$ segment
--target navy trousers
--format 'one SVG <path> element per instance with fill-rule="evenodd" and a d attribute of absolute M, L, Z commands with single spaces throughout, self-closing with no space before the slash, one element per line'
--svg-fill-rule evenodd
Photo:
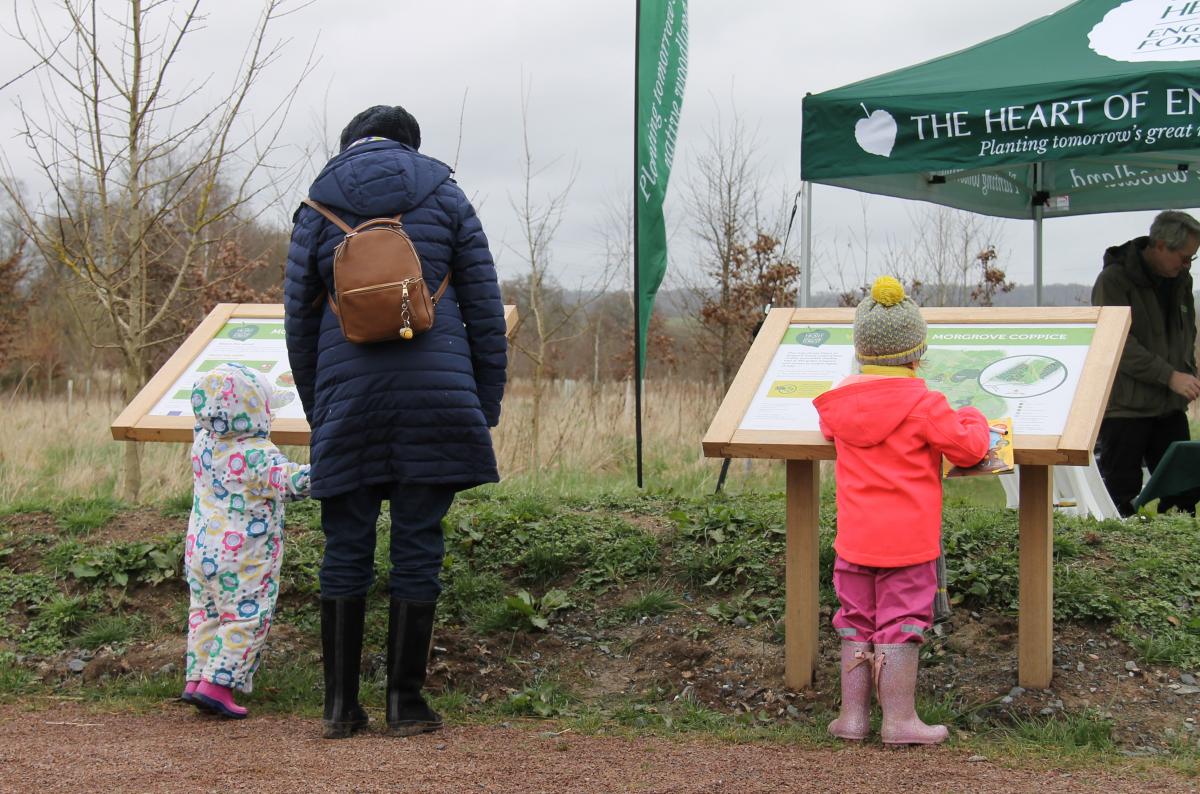
<path fill-rule="evenodd" d="M 324 557 L 319 576 L 322 598 L 363 597 L 373 585 L 377 525 L 383 500 L 389 500 L 391 521 L 389 594 L 392 598 L 423 602 L 434 602 L 441 592 L 440 573 L 444 556 L 444 541 L 441 522 L 453 502 L 456 490 L 453 486 L 384 483 L 364 487 L 321 500 L 322 527 L 325 535 Z"/>

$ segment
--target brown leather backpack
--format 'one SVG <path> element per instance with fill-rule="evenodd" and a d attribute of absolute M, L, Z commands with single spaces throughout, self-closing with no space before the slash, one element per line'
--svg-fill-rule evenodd
<path fill-rule="evenodd" d="M 334 291 L 331 307 L 347 340 L 357 343 L 408 340 L 432 327 L 434 320 L 434 308 L 448 286 L 450 276 L 449 272 L 434 294 L 430 296 L 415 247 L 403 228 L 401 216 L 369 219 L 352 228 L 324 206 L 308 197 L 302 202 L 315 210 L 345 233 L 345 238 L 335 249 L 333 261 Z"/>

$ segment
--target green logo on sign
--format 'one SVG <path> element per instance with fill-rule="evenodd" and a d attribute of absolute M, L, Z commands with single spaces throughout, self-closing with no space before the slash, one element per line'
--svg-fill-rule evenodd
<path fill-rule="evenodd" d="M 827 341 L 830 337 L 829 331 L 822 329 L 800 333 L 797 337 L 797 343 L 801 345 L 813 347 L 819 347 Z"/>
<path fill-rule="evenodd" d="M 229 337 L 239 341 L 245 341 L 253 337 L 257 334 L 259 329 L 257 325 L 243 325 L 233 329 L 229 333 Z"/>

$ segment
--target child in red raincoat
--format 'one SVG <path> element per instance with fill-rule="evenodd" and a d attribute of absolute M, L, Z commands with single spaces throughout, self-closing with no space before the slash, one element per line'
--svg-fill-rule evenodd
<path fill-rule="evenodd" d="M 836 444 L 837 523 L 834 586 L 841 605 L 832 621 L 842 640 L 842 702 L 840 716 L 828 726 L 833 736 L 860 741 L 868 734 L 872 683 L 883 711 L 882 739 L 885 744 L 934 744 L 948 738 L 946 726 L 925 724 L 915 713 L 914 702 L 919 646 L 932 619 L 932 606 L 937 587 L 936 561 L 940 554 L 942 456 L 963 467 L 977 464 L 988 451 L 989 430 L 984 416 L 974 407 L 952 408 L 943 394 L 929 390 L 916 368 L 926 349 L 926 322 L 897 279 L 884 276 L 876 281 L 869 296 L 857 307 L 854 324 L 855 351 L 862 370 L 814 400 L 823 434 Z"/>

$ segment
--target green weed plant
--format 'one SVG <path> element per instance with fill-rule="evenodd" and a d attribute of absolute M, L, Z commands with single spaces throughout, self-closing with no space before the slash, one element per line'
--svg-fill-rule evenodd
<path fill-rule="evenodd" d="M 560 683 L 552 680 L 539 679 L 511 694 L 508 699 L 500 704 L 499 711 L 503 715 L 515 717 L 534 717 L 543 719 L 570 716 L 573 712 L 573 704 L 579 699 Z"/>
<path fill-rule="evenodd" d="M 84 553 L 76 558 L 69 571 L 72 576 L 83 582 L 105 586 L 109 585 L 124 588 L 132 582 L 154 585 L 179 575 L 182 557 L 181 542 L 177 538 L 156 543 L 150 542 L 123 543 Z"/>
<path fill-rule="evenodd" d="M 115 498 L 102 496 L 83 499 L 76 498 L 68 499 L 55 506 L 53 512 L 59 525 L 70 535 L 85 534 L 90 531 L 104 526 L 126 506 Z"/>
<path fill-rule="evenodd" d="M 580 511 L 567 503 L 520 494 L 513 497 L 468 503 L 455 508 L 446 521 L 446 545 L 450 554 L 467 564 L 471 570 L 498 573 L 525 585 L 544 587 L 560 582 L 570 573 L 577 577 L 579 587 L 599 593 L 618 583 L 657 572 L 659 565 L 659 547 L 656 539 L 619 517 L 604 513 Z"/>
<path fill-rule="evenodd" d="M 549 628 L 550 622 L 556 613 L 574 606 L 565 590 L 557 589 L 548 590 L 542 597 L 535 597 L 528 591 L 522 589 L 507 597 L 493 609 L 485 612 L 480 621 L 480 626 L 485 632 L 506 631 L 544 631 Z"/>
<path fill-rule="evenodd" d="M 735 499 L 716 497 L 670 513 L 678 531 L 672 547 L 672 559 L 683 581 L 689 585 L 714 592 L 730 592 L 739 588 L 748 588 L 764 594 L 781 595 L 783 584 L 783 559 L 786 543 L 786 527 L 782 510 L 782 500 L 765 497 Z"/>
<path fill-rule="evenodd" d="M 627 621 L 637 620 L 643 617 L 654 617 L 671 613 L 679 609 L 682 605 L 678 598 L 670 591 L 665 589 L 655 588 L 640 593 L 619 607 L 617 611 L 622 618 Z"/>
<path fill-rule="evenodd" d="M 103 646 L 124 646 L 144 630 L 145 620 L 140 615 L 108 614 L 95 616 L 80 632 L 76 641 L 79 646 L 86 649 L 94 650 Z"/>

